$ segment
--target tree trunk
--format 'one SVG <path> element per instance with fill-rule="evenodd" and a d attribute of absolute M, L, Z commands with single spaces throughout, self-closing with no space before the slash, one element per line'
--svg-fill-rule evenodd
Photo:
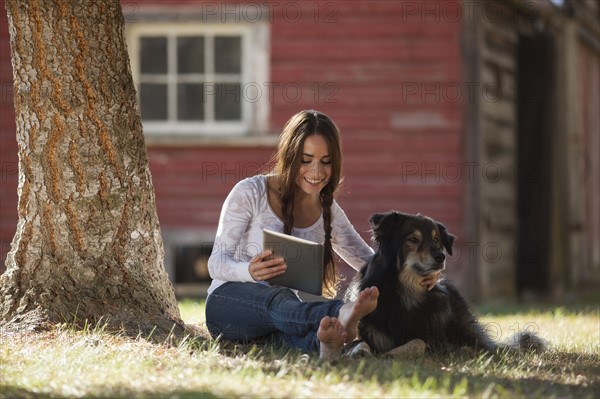
<path fill-rule="evenodd" d="M 163 249 L 137 100 L 123 34 L 124 23 L 120 2 L 116 0 L 85 2 L 66 0 L 7 0 L 7 4 L 14 82 L 17 137 L 19 147 L 18 226 L 0 283 L 0 324 L 34 327 L 50 323 L 105 323 L 132 332 L 156 330 L 163 332 L 182 325 L 172 286 L 163 267 Z"/>

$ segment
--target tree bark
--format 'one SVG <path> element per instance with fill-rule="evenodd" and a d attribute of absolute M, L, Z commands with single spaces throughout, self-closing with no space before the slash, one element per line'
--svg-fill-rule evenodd
<path fill-rule="evenodd" d="M 124 23 L 120 2 L 116 0 L 85 2 L 66 0 L 7 0 L 6 5 L 8 16 L 13 69 L 17 134 L 19 149 L 18 226 L 6 263 L 7 270 L 0 278 L 0 324 L 35 327 L 51 323 L 105 323 L 131 332 L 148 331 L 156 327 L 158 332 L 183 327 L 172 286 L 163 267 L 163 248 L 140 116 L 123 33 Z"/>

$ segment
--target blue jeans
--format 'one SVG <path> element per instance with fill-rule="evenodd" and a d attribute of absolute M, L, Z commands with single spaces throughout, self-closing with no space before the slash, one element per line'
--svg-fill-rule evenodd
<path fill-rule="evenodd" d="M 338 300 L 333 300 L 325 302 L 302 302 L 290 289 L 254 283 L 229 282 L 219 287 L 208 296 L 206 303 L 206 316 L 207 328 L 213 337 L 221 336 L 227 340 L 239 342 L 261 341 L 266 340 L 286 347 L 299 349 L 304 352 L 314 352 L 319 350 L 319 342 L 316 335 L 321 319 L 325 316 L 337 317 L 343 302 Z"/>

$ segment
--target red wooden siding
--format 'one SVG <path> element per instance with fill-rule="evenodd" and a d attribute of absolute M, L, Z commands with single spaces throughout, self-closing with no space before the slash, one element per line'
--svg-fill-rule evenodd
<path fill-rule="evenodd" d="M 423 23 L 421 13 L 402 13 L 408 9 L 403 2 L 367 1 L 335 2 L 333 8 L 320 10 L 322 19 L 329 14 L 334 21 L 316 24 L 310 11 L 301 21 L 291 23 L 279 13 L 275 14 L 272 26 L 271 80 L 282 85 L 289 82 L 297 83 L 307 95 L 295 103 L 279 93 L 272 105 L 272 122 L 274 127 L 280 127 L 290 115 L 302 108 L 318 108 L 331 115 L 341 128 L 344 148 L 346 181 L 339 200 L 358 230 L 364 233 L 368 230 L 368 218 L 374 212 L 392 209 L 428 214 L 445 222 L 454 233 L 461 236 L 463 217 L 463 192 L 469 166 L 463 164 L 462 143 L 462 99 L 451 91 L 457 87 L 466 92 L 461 80 L 460 23 L 450 21 L 449 15 L 440 18 L 438 23 L 432 15 Z M 311 97 L 315 87 L 322 88 L 320 102 Z"/>
<path fill-rule="evenodd" d="M 219 215 L 223 201 L 235 183 L 246 177 L 254 175 L 269 161 L 272 150 L 262 148 L 214 148 L 149 147 L 150 165 L 155 188 L 158 214 L 162 229 L 193 229 L 204 228 L 216 231 Z"/>
<path fill-rule="evenodd" d="M 423 22 L 422 15 L 406 8 L 406 2 L 376 1 L 318 1 L 265 2 L 273 12 L 269 17 L 271 29 L 270 78 L 273 97 L 270 102 L 271 130 L 275 135 L 291 115 L 301 109 L 316 108 L 331 115 L 341 128 L 345 159 L 345 181 L 339 200 L 355 227 L 368 239 L 368 218 L 372 213 L 392 209 L 426 214 L 443 221 L 459 238 L 463 230 L 464 208 L 464 184 L 468 183 L 468 166 L 464 165 L 462 149 L 464 91 L 458 99 L 451 89 L 458 87 L 466 91 L 461 79 L 460 23 L 448 15 L 438 18 L 429 14 Z M 256 173 L 260 165 L 268 160 L 274 151 L 273 147 L 151 146 L 149 150 L 150 164 L 157 197 L 157 206 L 162 229 L 215 229 L 222 202 L 233 185 L 242 178 Z M 0 236 L 3 260 L 14 232 L 16 223 L 16 191 L 17 175 L 3 173 Z M 1 103 L 1 163 L 16 164 L 16 145 L 14 137 L 14 118 L 11 101 Z M 5 13 L 0 28 L 1 83 L 12 88 Z M 135 18 L 136 9 L 147 4 L 165 4 L 157 1 L 125 2 L 127 18 Z M 169 7 L 184 5 L 202 7 L 202 1 L 171 1 Z M 447 12 L 460 3 L 442 1 Z M 225 7 L 222 2 L 203 2 L 212 6 Z M 302 18 L 295 19 L 297 6 L 302 9 Z M 264 3 L 248 1 L 249 6 Z"/>

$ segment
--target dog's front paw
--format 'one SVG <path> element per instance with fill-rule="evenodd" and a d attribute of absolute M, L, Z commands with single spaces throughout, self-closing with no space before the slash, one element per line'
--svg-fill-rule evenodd
<path fill-rule="evenodd" d="M 414 357 L 418 357 L 423 356 L 426 350 L 427 344 L 423 340 L 419 339 L 414 339 L 401 346 L 395 348 L 389 351 L 384 354 L 386 356 L 401 357 L 405 358 Z"/>
<path fill-rule="evenodd" d="M 369 345 L 365 341 L 347 344 L 345 350 L 344 348 L 343 356 L 355 358 L 360 357 L 369 357 L 373 356 L 372 350 Z"/>
<path fill-rule="evenodd" d="M 535 334 L 527 332 L 523 332 L 518 334 L 515 338 L 518 348 L 523 351 L 543 352 L 547 349 L 548 345 L 546 341 Z"/>

